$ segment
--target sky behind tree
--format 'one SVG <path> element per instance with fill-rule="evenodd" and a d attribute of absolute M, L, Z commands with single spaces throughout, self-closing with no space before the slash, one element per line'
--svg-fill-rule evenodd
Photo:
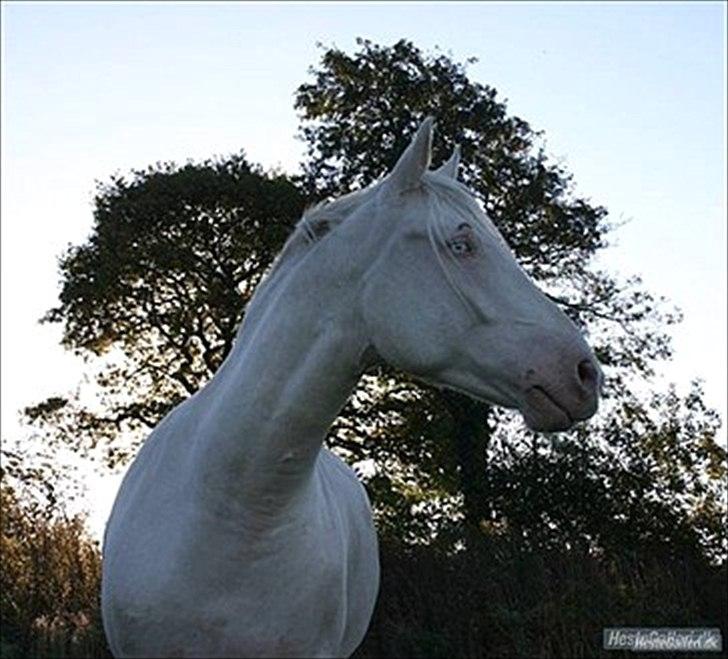
<path fill-rule="evenodd" d="M 93 182 L 159 161 L 194 159 L 245 150 L 250 160 L 293 173 L 303 154 L 303 143 L 294 138 L 298 124 L 292 96 L 320 55 L 316 41 L 351 51 L 358 36 L 387 45 L 405 37 L 427 52 L 438 46 L 458 61 L 478 57 L 468 70 L 471 79 L 494 86 L 510 111 L 544 132 L 547 152 L 574 174 L 576 193 L 608 207 L 612 222 L 625 222 L 611 236 L 613 245 L 599 257 L 599 265 L 623 276 L 642 274 L 646 287 L 682 309 L 686 320 L 673 331 L 676 358 L 659 371 L 683 390 L 692 377 L 704 377 L 707 400 L 726 417 L 726 12 L 725 3 L 455 3 L 59 3 L 5 2 L 2 6 L 2 437 L 20 433 L 16 410 L 76 386 L 84 365 L 59 347 L 60 327 L 37 325 L 38 318 L 58 300 L 56 258 L 69 243 L 81 243 L 90 232 Z"/>

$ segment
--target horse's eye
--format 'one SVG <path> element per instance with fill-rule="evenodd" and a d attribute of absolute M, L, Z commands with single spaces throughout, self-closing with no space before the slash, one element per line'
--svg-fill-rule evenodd
<path fill-rule="evenodd" d="M 455 255 L 460 256 L 464 256 L 473 253 L 474 249 L 472 243 L 466 238 L 457 238 L 449 241 L 448 245 L 450 249 Z"/>

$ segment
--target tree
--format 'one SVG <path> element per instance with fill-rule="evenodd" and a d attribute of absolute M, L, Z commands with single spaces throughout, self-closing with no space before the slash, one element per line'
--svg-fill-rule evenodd
<path fill-rule="evenodd" d="M 103 447 L 110 465 L 126 460 L 135 446 L 117 441 L 120 436 L 135 436 L 138 442 L 174 406 L 196 391 L 213 374 L 231 348 L 245 305 L 303 209 L 303 199 L 297 188 L 282 174 L 266 174 L 249 163 L 243 154 L 180 166 L 164 162 L 96 186 L 93 234 L 86 244 L 70 247 L 60 260 L 63 283 L 59 306 L 48 312 L 42 321 L 64 323 L 63 345 L 101 366 L 94 377 L 98 398 L 87 403 L 81 395 L 51 398 L 26 410 L 27 417 L 36 422 L 50 421 L 54 437 L 81 450 Z"/>
<path fill-rule="evenodd" d="M 530 274 L 588 335 L 607 374 L 606 398 L 610 399 L 600 421 L 591 422 L 587 436 L 582 428 L 572 432 L 561 453 L 542 448 L 538 463 L 529 458 L 543 441 L 509 421 L 509 416 L 455 394 L 444 395 L 399 378 L 370 391 L 367 422 L 339 433 L 335 427 L 330 445 L 346 447 L 354 458 L 377 454 L 378 462 L 389 467 L 370 482 L 376 501 L 387 501 L 400 528 L 407 517 L 416 526 L 411 507 L 422 499 L 447 496 L 463 500 L 454 506 L 463 514 L 459 535 L 479 533 L 483 521 L 501 518 L 507 508 L 501 487 L 518 485 L 542 490 L 544 466 L 571 474 L 574 452 L 582 456 L 582 476 L 598 480 L 606 477 L 596 466 L 618 456 L 614 427 L 632 436 L 637 416 L 648 417 L 645 407 L 630 390 L 630 382 L 653 376 L 654 361 L 672 355 L 666 326 L 679 320 L 679 314 L 664 311 L 664 303 L 643 290 L 637 277 L 621 283 L 607 273 L 591 268 L 592 257 L 607 244 L 606 209 L 572 195 L 572 175 L 547 159 L 539 137 L 524 120 L 509 115 L 493 88 L 470 81 L 465 67 L 442 54 L 426 55 L 405 39 L 387 48 L 359 39 L 359 50 L 351 55 L 335 48 L 325 49 L 319 67 L 310 70 L 314 81 L 300 86 L 295 99 L 303 123 L 299 134 L 308 147 L 302 182 L 310 197 L 325 198 L 365 186 L 389 171 L 418 124 L 427 114 L 437 117 L 437 138 L 434 149 L 434 163 L 446 158 L 455 144 L 462 146 L 461 178 L 469 185 Z M 373 424 L 371 417 L 387 418 L 394 397 L 407 387 L 406 404 L 399 418 L 383 425 L 376 450 L 371 441 L 360 452 L 353 446 Z M 694 411 L 693 423 L 706 425 L 714 439 L 716 428 L 706 410 Z M 692 470 L 710 451 L 705 444 L 690 454 L 693 464 L 682 464 L 681 469 Z M 433 509 L 426 509 L 429 524 L 415 532 L 423 537 L 432 532 Z M 446 460 L 439 449 L 445 437 L 449 456 Z M 529 524 L 540 524 L 534 506 Z M 565 501 L 579 489 L 559 493 Z M 551 498 L 550 503 L 557 509 L 565 502 Z M 392 508 L 397 488 L 403 496 Z M 494 439 L 510 450 L 500 453 Z M 665 516 L 675 499 L 666 499 Z M 628 400 L 632 416 L 623 413 Z M 562 522 L 568 519 L 563 505 Z"/>
<path fill-rule="evenodd" d="M 389 170 L 421 119 L 429 113 L 439 118 L 434 160 L 441 160 L 455 143 L 462 144 L 465 179 L 507 239 L 523 266 L 587 333 L 608 376 L 605 408 L 599 419 L 571 433 L 554 448 L 515 421 L 514 416 L 453 394 L 444 395 L 383 367 L 366 375 L 326 440 L 360 470 L 372 497 L 381 533 L 416 543 L 438 538 L 449 549 L 505 530 L 546 546 L 580 541 L 604 550 L 610 527 L 623 528 L 615 503 L 633 496 L 664 496 L 651 511 L 670 533 L 660 539 L 686 538 L 692 528 L 713 546 L 721 513 L 719 476 L 726 460 L 714 444 L 716 425 L 696 390 L 689 401 L 674 400 L 673 408 L 686 407 L 677 428 L 698 428 L 703 438 L 678 451 L 673 444 L 686 434 L 651 422 L 650 403 L 630 391 L 630 382 L 650 378 L 655 360 L 671 355 L 665 327 L 679 318 L 632 279 L 622 282 L 591 267 L 592 256 L 607 244 L 606 210 L 572 194 L 571 175 L 549 161 L 528 123 L 509 114 L 493 88 L 469 81 L 464 66 L 443 55 L 426 55 L 406 40 L 385 48 L 362 40 L 357 54 L 325 49 L 313 82 L 301 85 L 295 98 L 309 152 L 298 180 L 261 172 L 240 156 L 184 166 L 158 165 L 99 186 L 95 199 L 95 228 L 87 244 L 70 248 L 61 260 L 62 302 L 45 320 L 64 323 L 64 344 L 100 364 L 96 381 L 102 393 L 94 410 L 76 397 L 51 399 L 26 410 L 30 418 L 54 431 L 56 437 L 85 449 L 103 445 L 111 462 L 127 459 L 130 449 L 120 439 L 154 425 L 174 404 L 199 388 L 229 351 L 247 300 L 306 203 L 368 184 Z M 582 518 L 572 525 L 574 495 L 581 487 L 590 493 L 589 506 L 576 511 Z M 714 466 L 706 496 L 700 478 L 683 479 L 707 462 Z M 680 452 L 679 478 L 661 482 L 675 451 Z M 595 526 L 602 503 L 611 505 L 607 526 Z M 523 492 L 548 493 L 549 511 Z M 679 481 L 690 491 L 691 504 L 682 505 Z M 663 452 L 642 450 L 651 442 Z M 533 504 L 519 507 L 509 496 Z M 650 439 L 642 431 L 650 420 Z"/>
<path fill-rule="evenodd" d="M 604 244 L 606 210 L 581 199 L 567 198 L 571 177 L 562 168 L 548 163 L 542 148 L 532 153 L 537 135 L 524 120 L 508 115 L 494 88 L 469 81 L 465 67 L 442 55 L 428 57 L 404 39 L 387 48 L 359 39 L 360 51 L 351 56 L 335 48 L 324 51 L 319 69 L 310 69 L 315 81 L 298 87 L 295 104 L 302 117 L 300 136 L 307 145 L 307 159 L 303 164 L 303 184 L 310 197 L 319 198 L 339 195 L 367 185 L 391 170 L 421 120 L 429 114 L 436 117 L 437 136 L 433 156 L 434 162 L 445 160 L 456 143 L 461 147 L 463 164 L 459 177 L 475 192 L 524 265 L 538 277 L 558 276 L 568 265 L 577 270 Z"/>

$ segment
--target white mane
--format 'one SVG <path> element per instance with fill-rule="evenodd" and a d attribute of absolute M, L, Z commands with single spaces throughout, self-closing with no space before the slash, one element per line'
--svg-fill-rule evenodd
<path fill-rule="evenodd" d="M 379 182 L 366 188 L 352 192 L 332 200 L 324 200 L 306 209 L 279 253 L 264 276 L 256 291 L 255 297 L 259 297 L 284 270 L 288 270 L 317 243 L 323 239 L 336 227 L 345 221 L 355 210 L 368 201 L 375 195 L 379 186 Z"/>
<path fill-rule="evenodd" d="M 421 183 L 431 199 L 427 215 L 427 229 L 433 252 L 448 282 L 466 307 L 473 308 L 473 302 L 468 300 L 453 274 L 459 263 L 448 250 L 443 253 L 438 247 L 446 242 L 452 227 L 447 218 L 457 217 L 466 222 L 485 240 L 495 241 L 506 250 L 510 249 L 490 219 L 474 198 L 467 187 L 455 179 L 435 171 L 429 171 L 422 178 Z M 274 281 L 291 268 L 305 255 L 364 204 L 370 201 L 378 192 L 383 179 L 365 188 L 352 192 L 335 199 L 322 201 L 306 209 L 258 288 L 255 297 L 260 299 Z"/>
<path fill-rule="evenodd" d="M 312 206 L 305 211 L 283 247 L 277 261 L 284 261 L 299 247 L 316 243 L 349 217 L 362 205 L 374 198 L 382 182 L 381 180 L 366 188 L 352 192 L 333 200 L 326 200 Z M 425 174 L 422 180 L 423 187 L 432 194 L 433 206 L 444 205 L 452 212 L 473 224 L 473 229 L 485 229 L 490 237 L 505 245 L 500 234 L 483 210 L 479 206 L 466 186 L 458 181 L 440 173 L 432 171 Z M 429 214 L 429 220 L 442 218 L 442 214 L 436 212 L 440 208 L 433 208 Z"/>

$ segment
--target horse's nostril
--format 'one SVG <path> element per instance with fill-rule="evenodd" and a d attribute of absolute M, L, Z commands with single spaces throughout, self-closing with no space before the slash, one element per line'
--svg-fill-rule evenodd
<path fill-rule="evenodd" d="M 577 373 L 581 384 L 585 387 L 593 387 L 597 385 L 598 379 L 598 372 L 592 360 L 588 359 L 584 359 L 577 365 Z"/>

